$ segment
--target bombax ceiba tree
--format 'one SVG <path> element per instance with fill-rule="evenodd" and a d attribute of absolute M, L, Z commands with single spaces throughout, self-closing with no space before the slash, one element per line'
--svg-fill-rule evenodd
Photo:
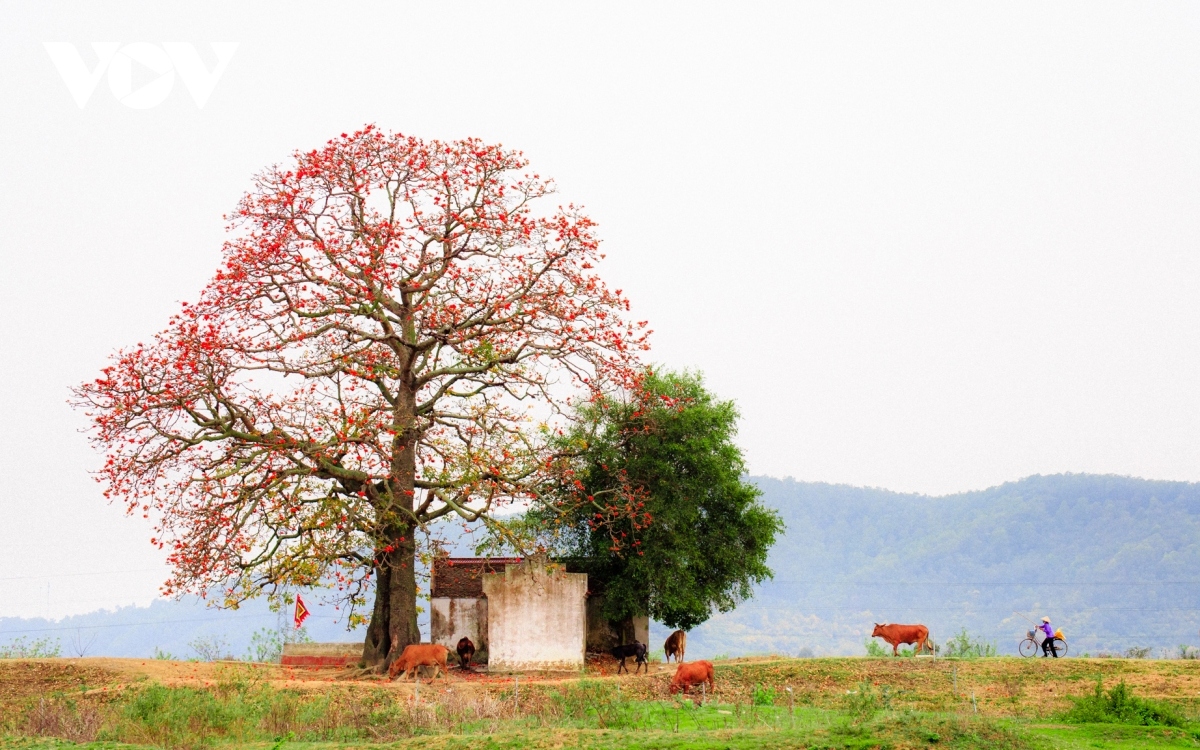
<path fill-rule="evenodd" d="M 645 324 L 628 320 L 628 301 L 594 274 L 600 255 L 594 224 L 579 208 L 552 203 L 553 183 L 529 172 L 522 154 L 477 140 L 425 141 L 368 127 L 260 173 L 232 216 L 221 267 L 193 303 L 186 303 L 152 341 L 116 352 L 100 378 L 78 387 L 75 398 L 93 420 L 93 439 L 108 457 L 99 477 L 108 496 L 157 522 L 155 544 L 171 553 L 167 594 L 220 592 L 225 607 L 261 593 L 325 584 L 369 621 L 363 658 L 370 664 L 385 664 L 419 636 L 416 621 L 415 530 L 445 515 L 476 523 L 507 504 L 549 502 L 540 488 L 556 482 L 555 421 L 573 403 L 630 385 L 646 342 Z"/>

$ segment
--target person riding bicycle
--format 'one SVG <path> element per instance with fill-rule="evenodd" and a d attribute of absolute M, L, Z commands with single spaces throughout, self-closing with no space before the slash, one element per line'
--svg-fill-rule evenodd
<path fill-rule="evenodd" d="M 1048 656 L 1052 653 L 1055 658 L 1058 658 L 1057 650 L 1054 644 L 1055 632 L 1049 617 L 1042 617 L 1042 623 L 1038 628 L 1044 633 L 1045 637 L 1042 643 L 1043 655 Z"/>

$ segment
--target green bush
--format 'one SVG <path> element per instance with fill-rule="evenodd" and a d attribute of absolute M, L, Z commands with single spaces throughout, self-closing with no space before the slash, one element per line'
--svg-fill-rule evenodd
<path fill-rule="evenodd" d="M 754 705 L 761 706 L 770 706 L 775 704 L 777 694 L 775 688 L 765 688 L 760 685 L 756 685 L 752 693 L 752 701 Z"/>
<path fill-rule="evenodd" d="M 1113 723 L 1134 725 L 1183 727 L 1186 719 L 1173 707 L 1163 703 L 1137 697 L 1123 680 L 1105 694 L 1102 681 L 1098 680 L 1093 694 L 1074 699 L 1074 705 L 1064 716 L 1065 720 L 1072 723 Z"/>
<path fill-rule="evenodd" d="M 620 693 L 619 685 L 609 682 L 590 680 L 580 680 L 579 682 L 566 684 L 557 694 L 552 695 L 552 700 L 561 716 L 573 720 L 587 722 L 594 719 L 601 728 L 628 728 L 635 725 L 637 718 L 632 703 Z"/>
<path fill-rule="evenodd" d="M 867 639 L 864 644 L 868 657 L 886 657 L 886 650 L 879 642 L 872 639 Z"/>
<path fill-rule="evenodd" d="M 285 623 L 273 628 L 269 627 L 260 628 L 251 635 L 251 642 L 245 657 L 246 661 L 262 663 L 278 663 L 281 659 L 284 645 L 294 643 L 309 643 L 313 641 L 304 627 L 295 629 Z"/>
<path fill-rule="evenodd" d="M 971 636 L 964 627 L 960 633 L 948 639 L 942 647 L 941 654 L 946 657 L 972 658 L 987 657 L 993 657 L 997 655 L 996 645 Z"/>
<path fill-rule="evenodd" d="M 8 643 L 0 646 L 0 659 L 54 658 L 61 656 L 61 645 L 58 639 L 45 638 L 28 641 L 23 637 L 18 637 Z"/>
<path fill-rule="evenodd" d="M 875 692 L 870 683 L 865 681 L 859 685 L 857 690 L 848 692 L 844 701 L 844 709 L 855 721 L 867 721 L 874 717 L 877 712 L 883 708 L 881 696 Z"/>

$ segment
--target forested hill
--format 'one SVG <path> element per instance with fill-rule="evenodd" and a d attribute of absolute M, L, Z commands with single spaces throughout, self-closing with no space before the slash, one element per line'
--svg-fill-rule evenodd
<path fill-rule="evenodd" d="M 939 643 L 963 627 L 1012 654 L 1028 625 L 1014 611 L 1038 619 L 1045 613 L 1064 629 L 1074 654 L 1152 646 L 1156 656 L 1181 644 L 1200 645 L 1200 485 L 1095 475 L 1035 476 L 982 491 L 935 498 L 875 489 L 754 477 L 766 504 L 780 511 L 788 529 L 770 553 L 775 577 L 734 612 L 717 616 L 689 634 L 689 657 L 765 652 L 861 655 L 874 622 L 922 622 Z M 74 639 L 94 637 L 89 654 L 150 656 L 157 647 L 186 658 L 197 639 L 222 640 L 236 656 L 246 652 L 252 631 L 278 622 L 260 601 L 233 612 L 207 611 L 199 601 L 189 600 L 75 616 L 58 622 L 12 618 L 0 619 L 0 646 L 15 637 L 58 639 L 67 654 Z M 337 612 L 317 605 L 321 594 L 305 595 L 314 611 L 308 630 L 318 640 L 357 640 L 362 632 L 347 634 Z M 668 630 L 655 624 L 651 647 L 660 648 Z"/>
<path fill-rule="evenodd" d="M 714 618 L 691 637 L 707 653 L 777 650 L 791 653 L 807 647 L 818 653 L 861 653 L 873 622 L 923 622 L 939 642 L 963 627 L 996 643 L 1002 653 L 1011 652 L 1028 625 L 1014 611 L 1037 619 L 1048 614 L 1066 633 L 1074 651 L 1124 650 L 1133 645 L 1175 649 L 1180 644 L 1200 645 L 1200 484 L 1141 480 L 1123 476 L 1075 475 L 1036 476 L 981 491 L 940 497 L 893 493 L 885 490 L 754 477 L 766 504 L 780 511 L 788 529 L 770 556 L 775 579 L 736 612 Z"/>

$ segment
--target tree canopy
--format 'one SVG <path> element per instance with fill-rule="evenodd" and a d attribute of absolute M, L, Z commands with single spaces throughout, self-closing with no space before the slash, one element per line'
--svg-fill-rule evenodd
<path fill-rule="evenodd" d="M 605 615 L 616 622 L 645 614 L 672 627 L 691 629 L 708 619 L 714 611 L 728 611 L 752 594 L 753 586 L 772 576 L 766 563 L 768 552 L 783 527 L 777 514 L 758 503 L 759 490 L 743 479 L 745 468 L 742 453 L 734 442 L 739 412 L 731 401 L 720 401 L 707 389 L 700 374 L 646 371 L 625 400 L 606 396 L 582 408 L 579 422 L 563 441 L 575 450 L 575 472 L 561 513 L 532 510 L 530 520 L 555 537 L 559 553 L 580 557 L 588 568 L 605 582 Z"/>
<path fill-rule="evenodd" d="M 532 172 L 521 153 L 476 140 L 428 141 L 367 127 L 260 173 L 230 219 L 222 266 L 194 302 L 187 302 L 151 342 L 118 351 L 100 377 L 77 388 L 77 401 L 93 418 L 93 440 L 108 458 L 99 476 L 109 497 L 158 522 L 154 543 L 171 551 L 167 593 L 223 591 L 228 607 L 265 590 L 329 584 L 354 611 L 375 590 L 363 659 L 375 665 L 420 637 L 416 627 L 415 531 L 448 514 L 473 523 L 511 502 L 542 503 L 544 484 L 557 481 L 554 436 L 569 403 L 587 402 L 631 383 L 646 343 L 644 324 L 627 321 L 628 301 L 595 275 L 601 257 L 594 223 L 576 206 L 548 204 L 554 184 Z"/>

